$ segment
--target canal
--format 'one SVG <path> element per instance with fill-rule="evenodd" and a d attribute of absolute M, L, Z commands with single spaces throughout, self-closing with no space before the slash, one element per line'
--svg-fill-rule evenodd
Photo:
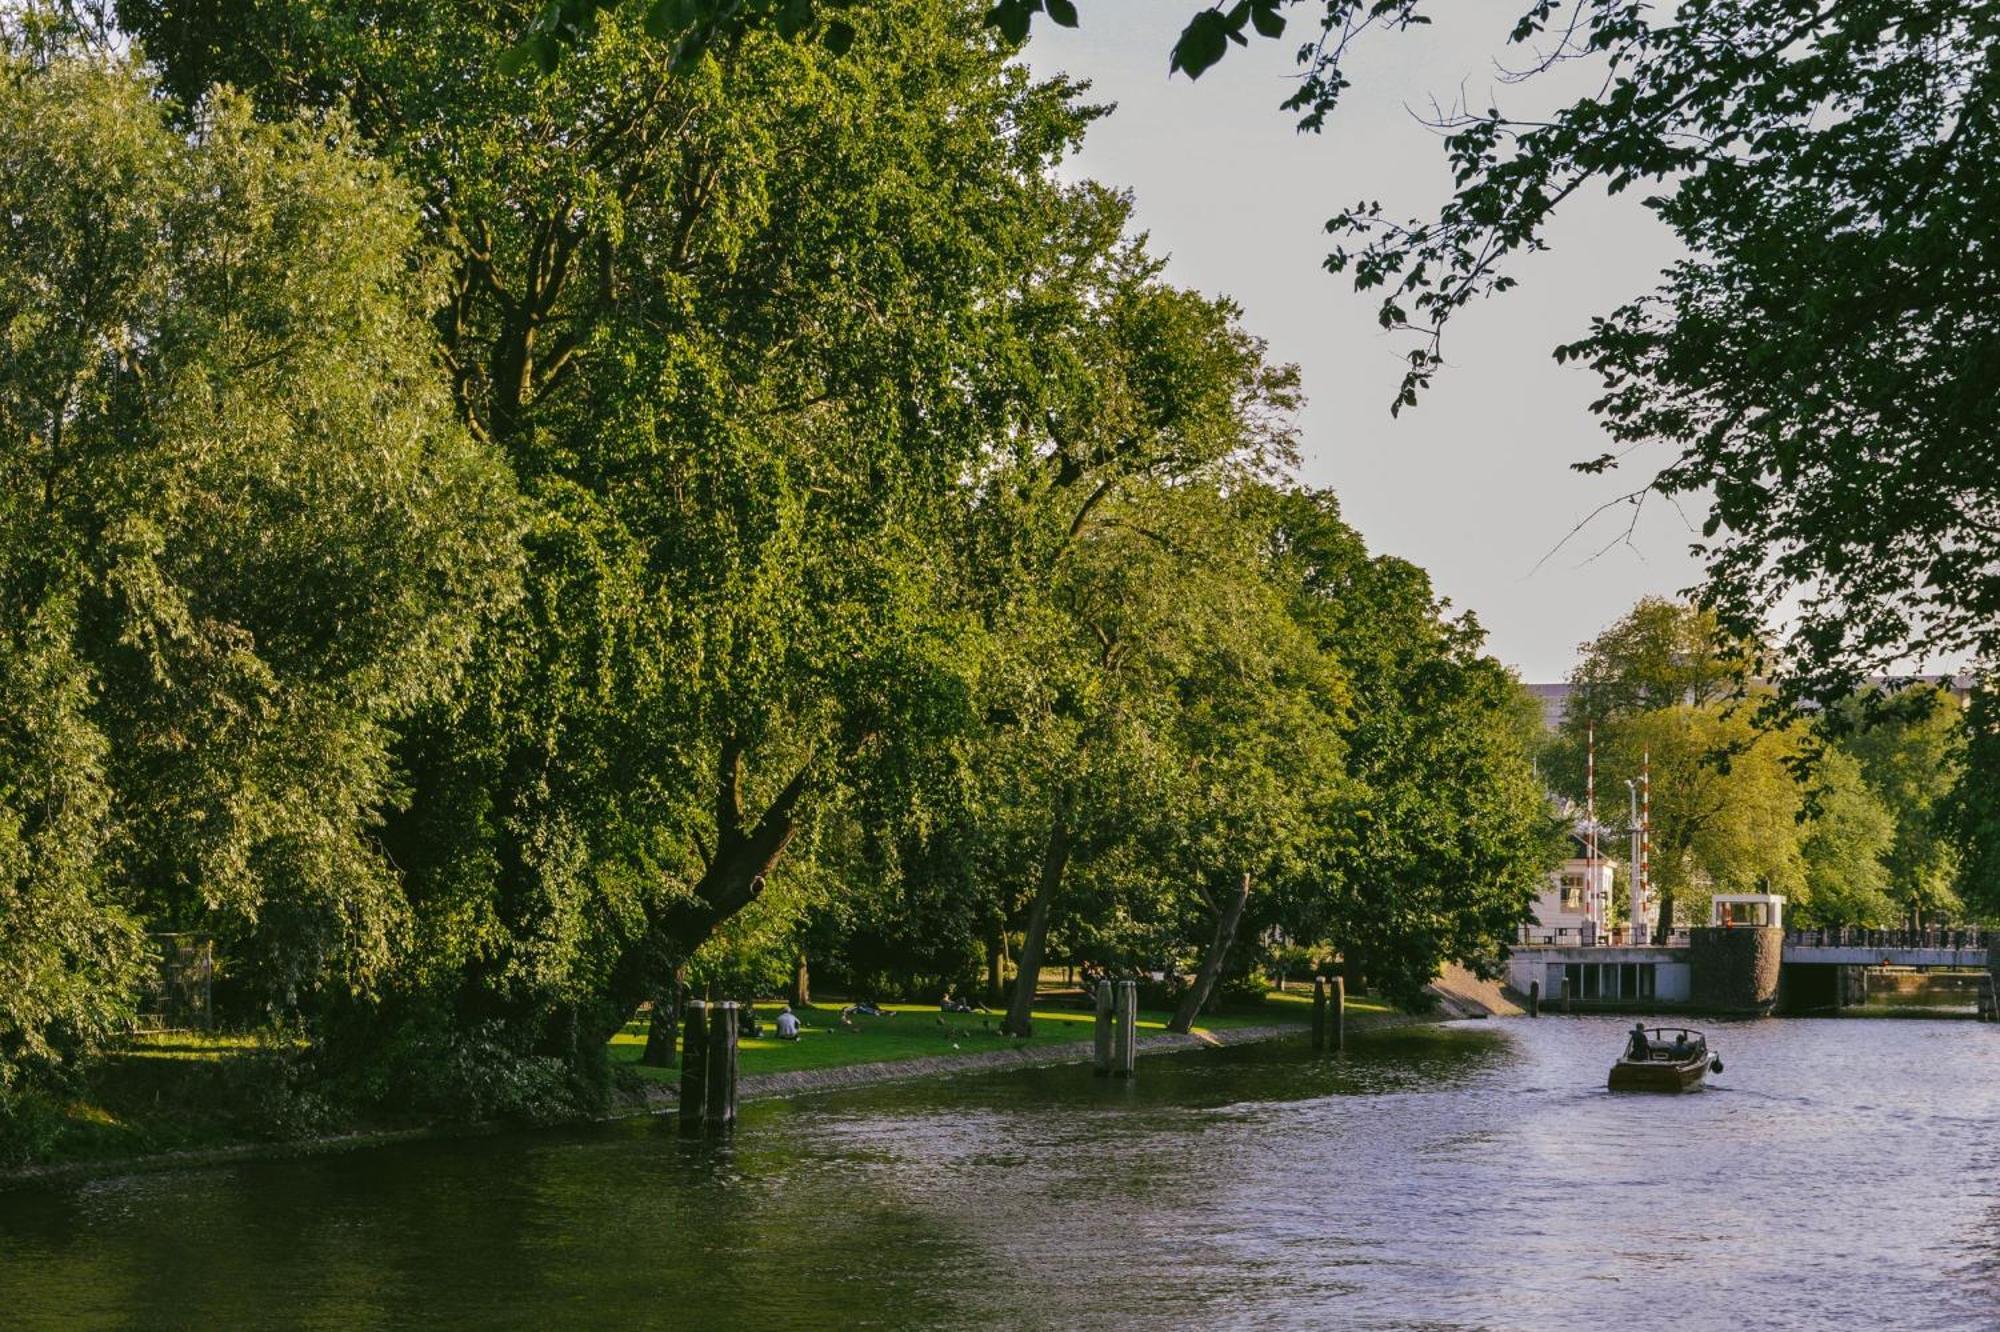
<path fill-rule="evenodd" d="M 0 1325 L 17 1326 L 884 1328 L 1423 1328 L 1994 1326 L 2000 1312 L 2000 1029 L 1971 1022 L 1784 1020 L 1708 1026 L 1728 1068 L 1704 1093 L 1678 1098 L 1609 1095 L 1601 1088 L 1623 1021 L 1547 1018 L 1408 1030 L 1361 1039 L 1339 1060 L 1312 1061 L 1296 1043 L 1147 1059 L 1133 1085 L 1098 1081 L 1074 1067 L 891 1086 L 750 1107 L 732 1143 L 682 1142 L 666 1120 L 412 1146 L 334 1157 L 144 1175 L 0 1196 Z"/>

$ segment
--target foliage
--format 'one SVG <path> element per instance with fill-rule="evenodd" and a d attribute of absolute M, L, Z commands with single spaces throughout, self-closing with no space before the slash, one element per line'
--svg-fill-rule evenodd
<path fill-rule="evenodd" d="M 1595 725 L 1600 786 L 1636 776 L 1649 756 L 1652 771 L 1653 883 L 1679 908 L 1712 891 L 1770 891 L 1788 894 L 1794 916 L 1802 922 L 1880 926 L 1911 910 L 1953 915 L 1959 907 L 1949 885 L 1955 859 L 1939 811 L 1959 772 L 1964 720 L 1951 696 L 1935 687 L 1851 696 L 1828 717 L 1778 720 L 1758 712 L 1759 697 L 1740 697 L 1743 667 L 1758 651 L 1729 635 L 1710 612 L 1693 605 L 1646 599 L 1586 647 L 1562 733 L 1545 757 L 1552 780 L 1571 799 L 1582 799 L 1585 731 Z"/>
<path fill-rule="evenodd" d="M 392 723 L 451 687 L 485 611 L 508 597 L 514 567 L 508 478 L 457 426 L 421 329 L 430 274 L 413 263 L 414 213 L 405 191 L 365 155 L 337 115 L 260 126 L 241 100 L 221 95 L 189 111 L 188 133 L 175 134 L 151 83 L 127 62 L 56 52 L 0 55 L 0 212 L 9 234 L 0 256 L 0 564 L 6 584 L 0 639 L 8 779 L 0 813 L 0 1075 L 102 1036 L 126 1013 L 141 962 L 137 922 L 216 930 L 262 995 L 287 1002 L 320 986 L 360 993 L 382 980 L 403 911 L 375 828 L 396 793 L 388 754 Z"/>
<path fill-rule="evenodd" d="M 1297 371 L 1271 362 L 1232 304 L 1167 284 L 1117 192 L 1058 172 L 1098 111 L 1067 81 L 1036 82 L 964 0 L 889 0 L 850 12 L 854 44 L 739 23 L 698 60 L 657 40 L 688 15 L 604 11 L 573 56 L 529 79 L 513 43 L 527 12 L 399 0 L 126 0 L 118 14 L 159 73 L 48 41 L 8 65 L 0 162 L 16 247 L 2 257 L 5 615 L 0 965 L 37 982 L 2 993 L 6 1072 L 103 1037 L 125 1012 L 148 928 L 215 930 L 237 991 L 306 1034 L 250 1100 L 280 1129 L 361 1105 L 410 1115 L 545 1120 L 587 1109 L 605 1089 L 607 1040 L 675 986 L 769 991 L 813 959 L 851 983 L 925 992 L 1017 967 L 1031 986 L 1045 950 L 1126 970 L 1199 971 L 1181 1021 L 1210 993 L 1254 988 L 1264 939 L 1358 957 L 1394 993 L 1414 993 L 1446 960 L 1496 957 L 1553 854 L 1513 682 L 1409 565 L 1370 557 L 1328 495 L 1293 488 Z"/>
<path fill-rule="evenodd" d="M 1983 680 L 1972 696 L 1967 716 L 1964 758 L 1952 790 L 1939 807 L 1938 814 L 1960 852 L 1954 888 L 1961 898 L 1979 917 L 1989 920 L 2000 914 L 2000 708 L 1989 682 Z"/>
<path fill-rule="evenodd" d="M 1352 718 L 1344 733 L 1349 771 L 1360 792 L 1351 832 L 1328 848 L 1338 874 L 1332 894 L 1299 893 L 1280 923 L 1292 939 L 1325 939 L 1344 950 L 1393 995 L 1409 1000 L 1451 959 L 1482 967 L 1496 963 L 1560 853 L 1560 839 L 1531 766 L 1532 715 L 1513 676 L 1480 651 L 1484 633 L 1470 616 L 1449 617 L 1421 571 L 1399 559 L 1370 555 L 1324 491 L 1288 496 L 1277 535 L 1279 555 L 1295 594 L 1295 614 L 1349 680 Z"/>
<path fill-rule="evenodd" d="M 1888 876 L 1887 891 L 1909 910 L 1954 916 L 1961 905 L 1953 886 L 1960 857 L 1943 810 L 1964 768 L 1967 737 L 1966 712 L 1950 692 L 1939 687 L 1913 687 L 1887 697 L 1873 690 L 1849 702 L 1835 714 L 1841 723 L 1835 743 L 1855 759 L 1865 783 L 1892 820 L 1893 841 L 1879 853 Z"/>
<path fill-rule="evenodd" d="M 1897 834 L 1896 820 L 1864 779 L 1860 762 L 1836 749 L 1825 754 L 1818 769 L 1813 812 L 1800 847 L 1804 896 L 1787 914 L 1800 925 L 1847 926 L 1877 926 L 1896 919 L 1900 912 L 1889 892 L 1892 876 L 1885 859 Z"/>

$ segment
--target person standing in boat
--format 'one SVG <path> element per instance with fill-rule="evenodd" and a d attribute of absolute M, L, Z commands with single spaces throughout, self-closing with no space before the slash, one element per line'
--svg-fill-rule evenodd
<path fill-rule="evenodd" d="M 1650 1058 L 1650 1047 L 1643 1023 L 1635 1023 L 1630 1039 L 1627 1058 L 1637 1061 L 1644 1061 Z"/>

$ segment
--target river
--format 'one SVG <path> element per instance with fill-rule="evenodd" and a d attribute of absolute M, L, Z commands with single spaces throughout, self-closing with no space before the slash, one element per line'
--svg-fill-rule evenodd
<path fill-rule="evenodd" d="M 668 1120 L 414 1145 L 337 1156 L 141 1175 L 0 1195 L 0 1326 L 884 1328 L 1322 1328 L 1979 1327 L 2000 1321 L 2000 1028 L 1953 1020 L 1777 1020 L 1707 1026 L 1727 1069 L 1690 1097 L 1612 1096 L 1601 1088 L 1624 1023 L 1612 1018 L 1542 1018 L 1420 1028 L 1357 1038 L 1343 1057 L 1313 1061 L 1296 1042 L 1146 1059 L 1130 1085 L 1069 1067 L 886 1086 L 750 1107 L 730 1143 L 684 1142 Z"/>

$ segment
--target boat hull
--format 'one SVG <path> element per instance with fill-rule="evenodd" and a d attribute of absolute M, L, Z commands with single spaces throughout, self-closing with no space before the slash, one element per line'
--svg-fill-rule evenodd
<path fill-rule="evenodd" d="M 1610 1069 L 1608 1086 L 1611 1091 L 1681 1092 L 1699 1089 L 1703 1084 L 1710 1056 L 1704 1054 L 1685 1061 L 1650 1060 L 1643 1062 L 1621 1060 Z"/>

